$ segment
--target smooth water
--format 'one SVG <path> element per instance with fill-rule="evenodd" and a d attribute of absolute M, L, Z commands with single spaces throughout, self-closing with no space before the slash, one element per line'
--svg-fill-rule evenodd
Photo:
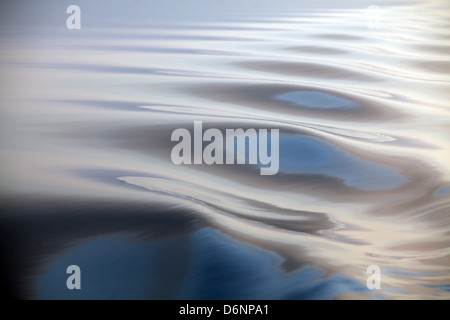
<path fill-rule="evenodd" d="M 450 26 L 448 1 L 376 1 L 381 9 L 381 28 L 368 28 L 367 4 L 354 1 L 241 1 L 136 1 L 77 1 L 82 13 L 82 30 L 66 29 L 66 3 L 51 1 L 2 1 L 0 7 L 0 159 L 2 276 L 16 297 L 42 299 L 283 299 L 449 299 L 450 269 L 450 194 L 450 104 Z M 171 160 L 171 132 L 179 127 L 192 131 L 194 121 L 202 121 L 205 128 L 276 128 L 280 130 L 280 171 L 274 176 L 260 176 L 258 165 L 174 165 Z M 67 291 L 65 267 L 74 263 L 82 268 L 82 291 Z M 381 266 L 381 290 L 368 290 L 366 268 L 371 265 Z"/>

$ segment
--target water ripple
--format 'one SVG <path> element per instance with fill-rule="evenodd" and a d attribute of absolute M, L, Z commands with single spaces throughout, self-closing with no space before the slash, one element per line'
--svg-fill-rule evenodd
<path fill-rule="evenodd" d="M 162 18 L 111 21 L 105 16 L 71 36 L 57 28 L 41 27 L 30 30 L 23 26 L 1 28 L 0 71 L 5 80 L 1 89 L 2 213 L 2 237 L 8 240 L 8 273 L 21 297 L 54 298 L 59 293 L 54 271 L 73 258 L 93 267 L 95 288 L 86 293 L 87 298 L 271 298 L 275 299 L 354 298 L 449 298 L 449 215 L 450 199 L 448 86 L 450 39 L 446 32 L 448 3 L 408 2 L 385 4 L 383 26 L 379 31 L 366 28 L 365 8 L 351 7 L 320 9 L 290 7 L 285 10 L 249 11 L 209 18 L 186 18 L 193 10 Z M 280 129 L 280 171 L 274 176 L 259 176 L 259 165 L 174 165 L 170 159 L 172 131 L 181 127 L 193 132 L 193 121 L 202 121 L 204 129 Z M 367 265 L 380 265 L 383 271 L 382 290 L 373 295 L 365 286 Z M 103 280 L 100 269 L 111 275 L 128 272 L 124 292 Z M 120 263 L 109 267 L 105 261 L 119 256 Z M 140 276 L 149 287 L 140 287 L 133 272 Z M 173 265 L 171 276 L 164 268 Z M 141 261 L 130 265 L 129 259 Z"/>

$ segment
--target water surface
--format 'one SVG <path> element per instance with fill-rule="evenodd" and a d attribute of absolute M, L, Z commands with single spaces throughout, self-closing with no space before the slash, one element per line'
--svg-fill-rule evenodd
<path fill-rule="evenodd" d="M 292 0 L 230 3 L 225 1 L 194 1 L 102 2 L 78 1 L 82 11 L 82 30 L 66 30 L 66 3 L 49 1 L 2 1 L 0 8 L 0 146 L 2 277 L 15 297 L 34 299 L 369 299 L 449 299 L 450 269 L 449 246 L 450 72 L 449 4 L 445 1 L 381 1 L 382 24 L 379 29 L 367 28 L 367 6 L 352 1 L 301 3 Z M 258 165 L 207 165 L 175 166 L 170 160 L 172 130 L 179 128 L 193 129 L 193 121 L 202 121 L 204 128 L 280 129 L 280 171 L 274 176 L 260 176 Z M 72 263 L 82 267 L 82 291 L 67 291 L 65 268 Z M 366 289 L 367 266 L 375 264 L 382 268 L 382 289 L 374 291 Z"/>

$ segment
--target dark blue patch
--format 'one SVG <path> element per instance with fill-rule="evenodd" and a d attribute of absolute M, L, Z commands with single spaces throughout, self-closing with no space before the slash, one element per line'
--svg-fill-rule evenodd
<path fill-rule="evenodd" d="M 193 234 L 188 240 L 180 241 L 169 239 L 152 242 L 132 242 L 130 237 L 122 234 L 104 236 L 81 244 L 57 256 L 46 267 L 44 273 L 36 277 L 35 288 L 37 299 L 216 299 L 331 299 L 340 293 L 349 292 L 366 292 L 368 289 L 357 281 L 337 274 L 326 277 L 324 272 L 314 266 L 306 266 L 289 273 L 282 272 L 279 266 L 282 260 L 273 252 L 253 247 L 232 239 L 213 229 L 205 228 Z M 66 286 L 66 267 L 73 264 L 81 267 L 81 290 L 69 290 Z"/>

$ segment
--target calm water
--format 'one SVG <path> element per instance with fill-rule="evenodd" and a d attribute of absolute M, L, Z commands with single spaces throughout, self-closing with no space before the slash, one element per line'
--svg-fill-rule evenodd
<path fill-rule="evenodd" d="M 450 290 L 450 142 L 450 29 L 448 1 L 383 1 L 372 3 L 318 1 L 311 4 L 294 1 L 246 1 L 233 5 L 217 1 L 169 1 L 163 2 L 98 2 L 80 1 L 82 30 L 66 29 L 66 3 L 1 1 L 0 9 L 0 159 L 2 276 L 16 297 L 42 299 L 450 299 Z M 174 165 L 171 160 L 171 132 L 177 128 L 193 129 L 193 121 L 202 121 L 204 128 L 278 128 L 280 132 L 280 169 L 276 176 L 260 176 L 258 165 Z M 82 291 L 66 290 L 66 266 L 78 264 L 82 271 Z M 381 290 L 368 290 L 366 267 L 376 264 L 382 269 Z M 368 4 L 380 5 L 380 28 L 368 28 Z"/>

